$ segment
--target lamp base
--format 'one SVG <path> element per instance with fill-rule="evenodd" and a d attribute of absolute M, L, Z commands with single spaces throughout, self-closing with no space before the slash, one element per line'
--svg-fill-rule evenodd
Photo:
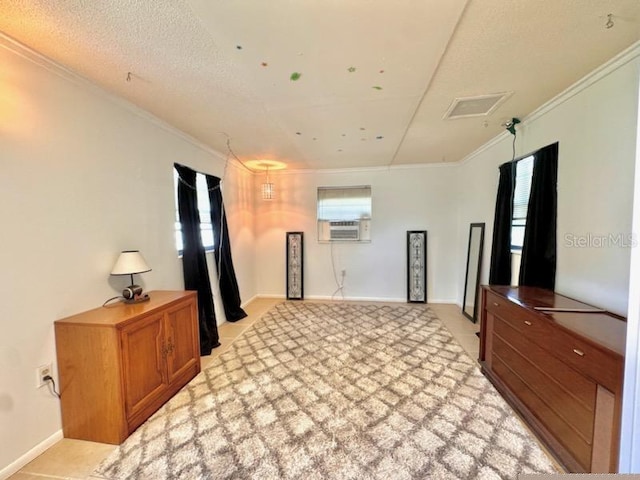
<path fill-rule="evenodd" d="M 142 303 L 150 300 L 150 298 L 148 294 L 144 294 L 139 296 L 135 296 L 134 298 L 128 299 L 124 299 L 123 302 L 127 304 L 133 304 Z"/>

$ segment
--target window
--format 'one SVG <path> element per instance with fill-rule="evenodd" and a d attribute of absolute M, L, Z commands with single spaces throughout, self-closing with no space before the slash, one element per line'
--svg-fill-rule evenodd
<path fill-rule="evenodd" d="M 318 187 L 317 200 L 318 240 L 322 242 L 331 241 L 370 241 L 371 201 L 371 186 L 351 186 L 349 187 Z"/>
<path fill-rule="evenodd" d="M 210 206 L 208 194 L 208 189 L 205 176 L 200 173 L 196 173 L 196 185 L 199 215 L 200 217 L 200 230 L 202 242 L 206 252 L 211 252 L 215 250 L 213 230 L 210 213 Z M 183 252 L 183 243 L 181 226 L 179 216 L 177 191 L 179 179 L 178 172 L 174 169 L 175 201 L 175 238 L 176 248 L 181 256 Z"/>
<path fill-rule="evenodd" d="M 525 228 L 530 194 L 534 160 L 534 156 L 532 155 L 517 161 L 516 168 L 516 178 L 513 205 L 513 213 L 511 231 L 511 250 L 514 252 L 521 252 L 523 245 Z"/>

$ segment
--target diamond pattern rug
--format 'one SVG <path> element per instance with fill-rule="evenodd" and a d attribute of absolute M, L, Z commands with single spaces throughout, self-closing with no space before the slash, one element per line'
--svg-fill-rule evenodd
<path fill-rule="evenodd" d="M 516 479 L 519 473 L 556 473 L 555 467 L 472 360 L 427 306 L 400 305 L 390 306 L 338 303 L 285 302 L 273 308 L 125 441 L 100 466 L 96 474 L 109 479 L 280 479 Z"/>

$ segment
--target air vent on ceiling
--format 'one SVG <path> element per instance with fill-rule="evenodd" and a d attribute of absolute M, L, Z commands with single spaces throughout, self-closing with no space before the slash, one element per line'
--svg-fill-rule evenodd
<path fill-rule="evenodd" d="M 455 98 L 443 118 L 446 119 L 452 119 L 481 116 L 485 116 L 491 113 L 514 92 L 503 92 L 501 93 L 483 95 L 471 97 Z"/>

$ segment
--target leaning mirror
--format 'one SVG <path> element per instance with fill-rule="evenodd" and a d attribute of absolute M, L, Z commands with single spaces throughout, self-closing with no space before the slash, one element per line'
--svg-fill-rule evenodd
<path fill-rule="evenodd" d="M 475 323 L 477 321 L 479 294 L 479 285 L 482 257 L 485 223 L 472 223 L 470 226 L 465 281 L 462 304 L 462 314 Z"/>

